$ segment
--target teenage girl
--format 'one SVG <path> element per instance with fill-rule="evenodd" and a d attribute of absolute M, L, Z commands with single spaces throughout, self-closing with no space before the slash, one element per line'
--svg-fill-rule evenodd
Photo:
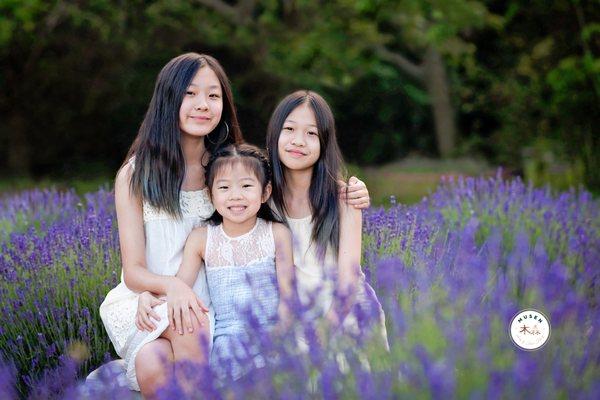
<path fill-rule="evenodd" d="M 210 364 L 213 369 L 222 375 L 230 375 L 235 379 L 240 377 L 246 368 L 259 365 L 264 361 L 250 344 L 248 332 L 269 327 L 278 321 L 288 320 L 286 305 L 291 293 L 293 268 L 291 232 L 285 225 L 278 223 L 267 202 L 271 192 L 269 160 L 258 148 L 248 145 L 238 145 L 219 150 L 211 158 L 206 170 L 206 180 L 215 210 L 208 226 L 200 227 L 193 230 L 187 240 L 184 250 L 183 260 L 177 276 L 190 285 L 196 280 L 203 263 L 215 313 L 215 324 Z M 248 326 L 249 313 L 257 320 L 258 326 Z M 250 365 L 242 365 L 240 360 L 250 361 Z"/>
<path fill-rule="evenodd" d="M 340 195 L 338 180 L 342 178 L 343 161 L 337 142 L 333 115 L 326 101 L 317 93 L 310 91 L 297 91 L 287 96 L 279 103 L 270 119 L 266 140 L 273 172 L 273 184 L 272 205 L 276 211 L 287 219 L 294 241 L 294 254 L 295 272 L 300 300 L 307 304 L 314 304 L 310 312 L 315 318 L 324 317 L 333 329 L 342 326 L 355 332 L 358 328 L 356 314 L 357 307 L 362 307 L 366 315 L 377 315 L 377 325 L 387 346 L 383 311 L 372 288 L 367 284 L 360 266 L 361 256 L 362 214 L 361 210 L 348 205 L 344 196 Z"/>
<path fill-rule="evenodd" d="M 214 211 L 205 183 L 204 170 L 209 155 L 225 145 L 242 141 L 228 78 L 219 63 L 211 56 L 189 53 L 177 57 L 168 62 L 158 75 L 152 98 L 138 134 L 116 178 L 115 197 L 122 262 L 122 282 L 108 294 L 100 309 L 101 318 L 118 355 L 125 360 L 127 381 L 132 389 L 141 390 L 145 397 L 151 396 L 170 374 L 162 360 L 187 360 L 202 361 L 205 353 L 200 347 L 199 335 L 210 337 L 213 326 L 213 314 L 204 271 L 200 273 L 191 286 L 175 276 L 181 262 L 186 238 L 193 229 L 204 224 Z M 185 314 L 175 315 L 166 302 L 151 296 L 138 296 L 138 292 L 167 293 L 168 289 L 177 294 L 169 300 L 187 305 Z M 180 330 L 167 329 L 170 320 L 183 321 L 185 325 L 179 324 Z M 139 308 L 150 311 L 155 321 L 139 316 Z M 154 329 L 143 329 L 151 325 Z"/>

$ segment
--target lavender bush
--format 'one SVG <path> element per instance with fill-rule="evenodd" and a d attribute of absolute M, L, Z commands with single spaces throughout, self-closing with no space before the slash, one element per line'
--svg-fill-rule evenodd
<path fill-rule="evenodd" d="M 388 209 L 372 209 L 364 213 L 364 271 L 385 309 L 389 352 L 368 335 L 341 335 L 300 320 L 293 329 L 302 331 L 309 350 L 300 352 L 293 336 L 256 335 L 254 343 L 262 353 L 266 366 L 250 370 L 241 380 L 224 382 L 214 379 L 213 371 L 187 365 L 178 366 L 178 377 L 186 376 L 196 389 L 198 398 L 394 398 L 401 397 L 516 398 L 598 398 L 600 394 L 600 322 L 598 277 L 600 264 L 600 205 L 584 190 L 554 194 L 548 189 L 535 189 L 515 180 L 461 178 L 443 181 L 435 193 L 414 206 L 394 205 Z M 80 199 L 71 192 L 39 191 L 20 193 L 0 200 L 1 290 L 0 356 L 4 361 L 0 370 L 0 394 L 41 397 L 64 396 L 68 398 L 124 396 L 110 388 L 111 377 L 106 377 L 107 385 L 91 394 L 76 381 L 109 357 L 110 345 L 96 310 L 104 296 L 116 284 L 120 270 L 112 194 L 103 190 Z M 549 342 L 539 351 L 525 352 L 513 346 L 507 330 L 511 317 L 522 308 L 535 308 L 547 314 L 553 328 Z M 186 385 L 179 380 L 171 380 L 160 393 L 160 398 L 179 398 Z M 360 319 L 364 323 L 370 319 L 367 311 Z"/>

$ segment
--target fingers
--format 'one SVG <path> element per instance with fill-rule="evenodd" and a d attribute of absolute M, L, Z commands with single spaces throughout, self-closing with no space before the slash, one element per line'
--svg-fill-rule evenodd
<path fill-rule="evenodd" d="M 208 313 L 209 311 L 209 310 L 199 298 L 197 298 L 197 301 L 196 301 L 199 307 L 204 313 Z"/>
<path fill-rule="evenodd" d="M 192 312 L 195 316 L 199 322 L 200 326 L 204 326 L 205 317 L 206 315 L 204 310 L 197 304 L 193 304 L 190 306 Z"/>
<path fill-rule="evenodd" d="M 191 318 L 190 307 L 186 307 L 186 309 L 182 310 L 184 323 L 185 324 L 184 329 L 191 333 L 192 331 L 193 333 L 193 327 Z"/>
<path fill-rule="evenodd" d="M 176 330 L 176 325 L 174 317 L 174 306 L 173 308 L 170 304 L 168 305 L 167 316 L 169 320 L 169 325 L 170 325 L 172 330 Z"/>
<path fill-rule="evenodd" d="M 363 183 L 357 177 L 353 176 L 352 175 L 349 179 L 348 184 L 351 186 L 357 184 L 359 182 Z M 364 183 L 363 184 L 364 186 Z"/>
<path fill-rule="evenodd" d="M 182 311 L 183 311 L 181 306 L 178 305 L 174 307 L 174 323 L 176 327 L 176 330 L 180 333 L 178 334 L 183 335 L 183 331 L 184 327 L 182 324 Z"/>

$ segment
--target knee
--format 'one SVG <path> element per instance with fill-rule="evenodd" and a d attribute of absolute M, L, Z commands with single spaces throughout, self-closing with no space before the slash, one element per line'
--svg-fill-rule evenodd
<path fill-rule="evenodd" d="M 164 346 L 152 346 L 152 342 L 141 348 L 136 356 L 135 361 L 135 365 L 137 380 L 140 387 L 144 392 L 144 388 L 151 388 L 162 382 L 167 378 L 173 357 L 172 350 L 170 349 L 170 354 Z"/>

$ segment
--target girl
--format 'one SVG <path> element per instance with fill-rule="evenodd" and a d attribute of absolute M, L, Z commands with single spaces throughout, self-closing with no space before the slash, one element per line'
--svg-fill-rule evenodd
<path fill-rule="evenodd" d="M 210 310 L 209 319 L 214 320 L 204 272 L 200 272 L 193 285 L 188 285 L 175 276 L 181 262 L 185 240 L 190 232 L 212 215 L 214 210 L 204 184 L 204 167 L 209 155 L 225 145 L 242 141 L 228 78 L 219 63 L 211 56 L 189 53 L 174 58 L 163 68 L 158 76 L 152 98 L 138 134 L 115 181 L 115 197 L 122 261 L 122 282 L 108 294 L 100 309 L 101 317 L 117 353 L 124 358 L 127 381 L 132 389 L 141 390 L 144 396 L 151 396 L 164 381 L 169 373 L 161 359 L 202 361 L 204 353 L 199 344 L 199 335 L 209 336 L 214 324 L 208 322 L 206 312 Z M 188 305 L 179 332 L 167 328 L 170 319 L 180 322 L 183 315 L 174 315 L 164 302 L 151 296 L 139 297 L 136 292 L 148 291 L 165 294 L 169 289 L 175 294 L 168 300 Z M 151 311 L 154 321 L 138 318 L 139 307 Z"/>
<path fill-rule="evenodd" d="M 373 290 L 366 282 L 360 266 L 361 248 L 362 214 L 360 209 L 349 206 L 340 195 L 337 182 L 341 177 L 342 157 L 336 140 L 334 118 L 328 105 L 319 94 L 309 91 L 297 91 L 287 96 L 279 103 L 270 119 L 266 140 L 273 172 L 273 190 L 272 201 L 274 209 L 286 218 L 294 239 L 294 257 L 299 298 L 304 304 L 311 304 L 315 300 L 311 312 L 314 317 L 324 317 L 333 329 L 341 325 L 352 331 L 358 331 L 355 306 L 359 306 L 370 315 L 377 314 L 383 338 L 387 347 L 383 312 Z M 335 281 L 327 278 L 336 275 Z"/>
<path fill-rule="evenodd" d="M 269 160 L 258 148 L 248 145 L 228 146 L 228 147 L 215 153 L 207 166 L 206 179 L 213 204 L 216 210 L 210 220 L 210 225 L 194 229 L 188 238 L 184 250 L 183 260 L 177 276 L 190 285 L 195 282 L 203 261 L 215 314 L 215 325 L 210 365 L 224 378 L 223 366 L 231 366 L 231 370 L 227 372 L 235 379 L 239 378 L 245 369 L 237 360 L 252 360 L 255 364 L 261 362 L 261 358 L 249 346 L 251 354 L 247 354 L 248 332 L 257 328 L 248 326 L 247 310 L 251 311 L 260 327 L 268 327 L 276 320 L 287 321 L 286 304 L 289 300 L 292 287 L 291 281 L 293 270 L 291 233 L 284 225 L 278 222 L 266 202 L 271 191 Z"/>

